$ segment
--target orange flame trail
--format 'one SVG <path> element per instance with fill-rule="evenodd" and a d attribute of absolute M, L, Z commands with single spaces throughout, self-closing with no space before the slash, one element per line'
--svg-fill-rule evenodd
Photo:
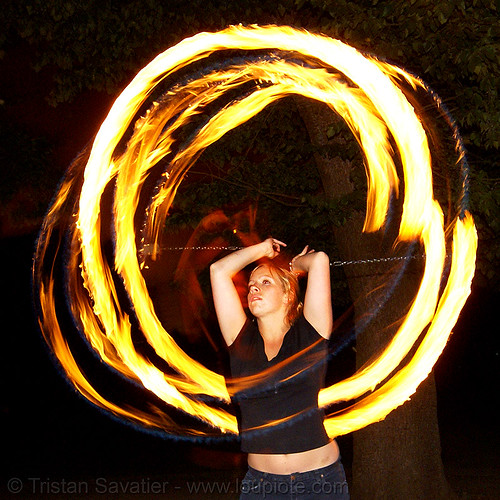
<path fill-rule="evenodd" d="M 322 407 L 364 396 L 349 408 L 327 418 L 324 424 L 332 437 L 348 433 L 385 418 L 388 413 L 411 397 L 438 359 L 470 291 L 474 271 L 477 237 L 471 215 L 455 219 L 452 263 L 444 291 L 440 293 L 446 257 L 446 242 L 442 211 L 433 194 L 431 157 L 423 125 L 398 84 L 404 79 L 417 89 L 421 82 L 400 69 L 367 57 L 340 41 L 287 27 L 235 26 L 217 33 L 200 33 L 165 51 L 139 72 L 115 102 L 97 134 L 85 166 L 83 178 L 68 176 L 47 216 L 38 245 L 33 277 L 38 285 L 41 331 L 73 384 L 87 399 L 116 415 L 154 429 L 173 433 L 175 426 L 159 407 L 148 412 L 115 404 L 99 394 L 77 364 L 57 320 L 52 271 L 46 272 L 50 242 L 59 227 L 70 227 L 72 250 L 68 264 L 68 288 L 71 293 L 71 312 L 90 346 L 108 366 L 148 390 L 163 402 L 197 418 L 220 433 L 238 433 L 236 417 L 209 401 L 229 402 L 230 396 L 224 378 L 188 356 L 161 324 L 149 294 L 138 257 L 143 246 L 152 247 L 152 259 L 157 256 L 159 233 L 181 181 L 203 151 L 233 128 L 249 120 L 273 102 L 293 93 L 325 103 L 344 119 L 364 151 L 368 184 L 365 231 L 376 231 L 384 226 L 391 197 L 399 194 L 400 183 L 393 158 L 392 144 L 396 145 L 403 169 L 404 197 L 398 240 L 421 242 L 427 257 L 420 287 L 396 335 L 377 359 L 350 377 L 320 392 L 319 402 Z M 140 118 L 136 116 L 160 83 L 182 69 L 223 49 L 282 51 L 278 54 L 232 64 L 174 86 Z M 251 92 L 215 111 L 182 148 L 176 148 L 176 133 L 224 94 L 251 82 L 255 82 Z M 122 306 L 113 273 L 120 275 L 140 329 L 154 353 L 172 369 L 167 374 L 135 349 L 130 318 Z M 135 230 L 135 219 L 145 181 L 161 160 L 169 158 L 159 188 L 147 207 L 144 235 L 140 242 Z M 106 190 L 114 182 L 113 221 L 116 245 L 111 265 L 103 249 L 101 209 Z M 397 369 L 427 327 L 427 332 L 409 363 L 387 380 L 388 376 Z M 63 213 L 78 190 L 73 224 L 64 221 Z M 132 123 L 136 125 L 125 150 L 120 146 Z M 294 54 L 294 63 L 282 54 Z M 302 57 L 306 64 L 295 62 Z"/>

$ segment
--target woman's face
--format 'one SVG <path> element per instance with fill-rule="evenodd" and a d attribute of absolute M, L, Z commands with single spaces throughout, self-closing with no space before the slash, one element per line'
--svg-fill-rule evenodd
<path fill-rule="evenodd" d="M 263 265 L 254 270 L 251 275 L 248 284 L 248 303 L 250 311 L 255 317 L 261 317 L 269 313 L 273 313 L 282 310 L 286 314 L 288 303 L 288 299 L 278 278 L 274 276 L 268 266 Z"/>

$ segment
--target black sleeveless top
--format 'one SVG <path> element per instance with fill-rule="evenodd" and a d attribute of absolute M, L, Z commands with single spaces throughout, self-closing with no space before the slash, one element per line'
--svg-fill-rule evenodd
<path fill-rule="evenodd" d="M 267 453 L 284 454 L 302 452 L 323 446 L 329 442 L 323 423 L 324 412 L 318 408 L 318 391 L 324 386 L 327 352 L 327 342 L 302 315 L 301 315 L 284 336 L 282 345 L 277 355 L 268 361 L 265 351 L 264 342 L 258 330 L 257 321 L 248 319 L 235 341 L 229 346 L 231 372 L 233 379 L 255 375 L 249 388 L 240 391 L 233 397 L 239 406 L 241 417 L 239 422 L 242 445 L 242 451 L 252 453 Z M 265 426 L 270 422 L 283 421 L 278 425 Z M 238 379 L 233 382 L 238 387 Z"/>

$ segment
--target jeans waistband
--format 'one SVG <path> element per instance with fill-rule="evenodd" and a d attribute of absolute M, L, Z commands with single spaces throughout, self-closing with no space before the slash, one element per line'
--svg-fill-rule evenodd
<path fill-rule="evenodd" d="M 316 479 L 328 474 L 336 469 L 340 463 L 340 456 L 336 462 L 320 468 L 308 471 L 300 472 L 296 472 L 289 474 L 277 474 L 265 472 L 255 469 L 248 465 L 248 469 L 255 475 L 271 481 L 289 481 L 290 479 L 293 481 L 307 481 L 310 479 Z"/>

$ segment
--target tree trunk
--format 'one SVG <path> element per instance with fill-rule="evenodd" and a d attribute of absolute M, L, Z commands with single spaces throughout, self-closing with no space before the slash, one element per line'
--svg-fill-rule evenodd
<path fill-rule="evenodd" d="M 356 432 L 353 437 L 353 473 L 352 498 L 358 500 L 379 498 L 402 499 L 444 499 L 453 497 L 445 477 L 441 456 L 440 440 L 437 419 L 437 405 L 434 378 L 432 374 L 420 387 L 411 400 L 389 414 L 384 421 L 372 424 Z M 367 327 L 356 338 L 357 368 L 379 353 L 397 329 L 398 321 L 405 313 L 418 287 L 421 263 L 411 262 L 388 302 L 379 310 L 380 301 L 386 292 L 378 287 L 391 278 L 395 263 L 389 262 L 346 266 L 345 271 L 352 300 L 355 305 L 355 322 L 379 311 Z M 341 260 L 359 260 L 384 256 L 392 244 L 391 234 L 362 234 L 364 214 L 356 211 L 342 227 L 334 227 L 334 232 L 340 256 Z M 317 153 L 315 160 L 326 196 L 337 198 L 349 194 L 354 188 L 350 180 L 350 173 L 354 166 L 338 157 Z M 299 98 L 296 102 L 313 144 L 317 146 L 328 146 L 327 126 L 339 118 L 325 105 Z"/>

